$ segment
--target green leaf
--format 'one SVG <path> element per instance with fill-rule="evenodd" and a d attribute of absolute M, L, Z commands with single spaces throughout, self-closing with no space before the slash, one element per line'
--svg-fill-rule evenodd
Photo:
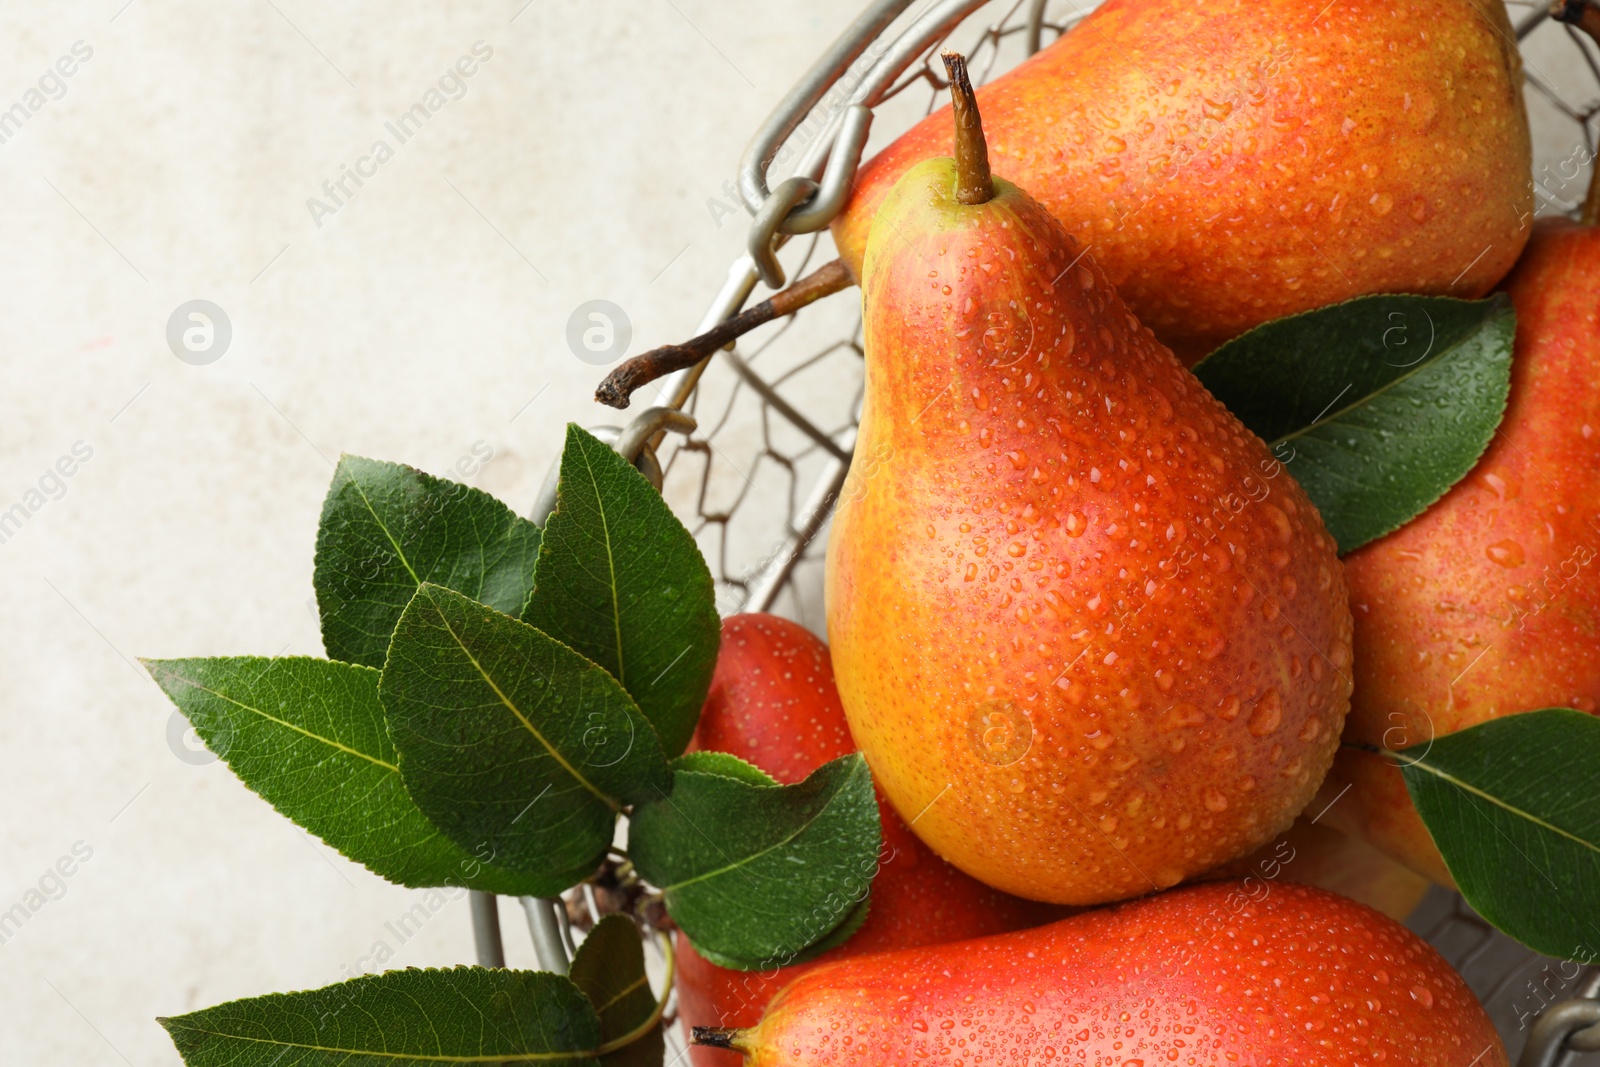
<path fill-rule="evenodd" d="M 871 906 L 871 896 L 869 891 L 846 915 L 842 922 L 822 938 L 801 951 L 789 963 L 794 964 L 807 962 L 842 945 L 855 935 L 865 923 L 870 914 Z"/>
<path fill-rule="evenodd" d="M 284 815 L 348 857 L 389 880 L 408 887 L 461 886 L 514 896 L 535 892 L 535 881 L 483 862 L 442 835 L 418 809 L 404 789 L 378 695 L 379 672 L 367 667 L 311 658 L 231 657 L 144 661 L 155 680 L 181 710 L 210 749 L 223 759 L 243 782 Z"/>
<path fill-rule="evenodd" d="M 1509 715 L 1393 753 L 1399 763 L 1410 794 L 1464 897 L 1484 918 L 1504 932 L 1545 955 L 1587 963 L 1600 961 L 1600 792 L 1600 719 L 1572 709 L 1553 708 Z"/>
<path fill-rule="evenodd" d="M 656 1008 L 656 999 L 648 985 L 640 933 L 632 919 L 616 914 L 603 917 L 580 945 L 571 963 L 570 978 L 593 1004 L 600 1017 L 602 1042 L 616 1042 L 647 1022 Z M 662 1067 L 665 1047 L 664 1036 L 660 1023 L 646 1034 L 601 1058 L 606 1067 Z"/>
<path fill-rule="evenodd" d="M 766 960 L 749 960 L 721 955 L 698 944 L 694 946 L 697 952 L 710 962 L 725 968 L 744 971 L 769 969 L 773 966 L 791 966 L 811 961 L 845 943 L 859 931 L 870 914 L 871 899 L 870 892 L 849 912 L 841 923 L 821 939 L 792 956 L 785 956 L 776 961 Z"/>
<path fill-rule="evenodd" d="M 429 583 L 420 587 L 397 624 L 379 687 L 406 788 L 419 807 L 446 835 L 467 849 L 492 855 L 497 863 L 539 879 L 538 895 L 556 895 L 593 871 L 612 840 L 616 815 L 624 804 L 659 794 L 670 778 L 656 735 L 630 698 L 604 670 L 542 632 L 447 589 Z"/>
<path fill-rule="evenodd" d="M 761 787 L 778 787 L 779 783 L 759 768 L 729 753 L 702 750 L 685 754 L 672 762 L 673 771 L 695 771 L 721 775 Z M 847 914 L 842 922 L 823 937 L 806 948 L 781 961 L 785 966 L 809 961 L 842 944 L 857 932 L 864 923 L 870 911 L 870 892 Z M 772 961 L 761 959 L 742 959 L 725 955 L 699 944 L 695 944 L 696 951 L 710 961 L 724 967 L 739 970 L 757 970 L 769 967 Z"/>
<path fill-rule="evenodd" d="M 569 425 L 561 462 L 558 504 L 547 523 L 538 565 L 538 584 L 521 617 L 606 668 L 622 684 L 657 730 L 665 753 L 676 756 L 688 744 L 707 694 L 718 651 L 720 628 L 710 573 L 691 535 L 644 477 L 610 447 L 575 425 Z"/>
<path fill-rule="evenodd" d="M 539 527 L 514 515 L 502 502 L 475 488 L 434 477 L 406 466 L 345 455 L 340 460 L 323 507 L 317 539 L 314 579 L 326 650 L 335 659 L 381 668 L 395 623 L 420 584 L 432 581 L 514 616 L 519 613 L 532 587 L 541 537 Z"/>
<path fill-rule="evenodd" d="M 630 825 L 629 851 L 640 874 L 663 891 L 668 911 L 693 942 L 722 958 L 761 964 L 788 962 L 835 929 L 864 898 L 876 869 L 880 840 L 879 814 L 870 774 L 860 754 L 847 755 L 824 765 L 798 785 L 764 785 L 702 770 L 679 764 L 670 794 L 635 808 Z"/>
<path fill-rule="evenodd" d="M 1488 444 L 1502 416 L 1508 394 L 1515 316 L 1507 296 L 1499 294 L 1481 301 L 1401 295 L 1369 296 L 1264 324 L 1219 348 L 1193 369 L 1200 381 L 1272 450 L 1309 494 L 1343 553 L 1394 530 L 1423 511 L 1472 468 Z"/>
<path fill-rule="evenodd" d="M 729 753 L 702 750 L 684 754 L 672 762 L 673 769 L 711 773 L 743 781 L 752 785 L 777 787 L 779 783 L 764 771 L 752 764 Z"/>
<path fill-rule="evenodd" d="M 600 1022 L 591 1003 L 569 979 L 549 973 L 461 967 L 450 969 L 410 969 L 365 977 L 315 990 L 242 999 L 180 1016 L 160 1019 L 188 1067 L 378 1067 L 382 1065 L 508 1064 L 577 1065 L 592 1061 L 600 1042 Z"/>

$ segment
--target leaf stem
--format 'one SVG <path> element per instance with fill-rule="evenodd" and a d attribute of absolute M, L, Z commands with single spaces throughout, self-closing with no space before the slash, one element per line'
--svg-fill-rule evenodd
<path fill-rule="evenodd" d="M 675 973 L 675 956 L 670 937 L 660 934 L 660 942 L 665 960 L 665 976 L 662 993 L 649 1017 L 634 1029 L 598 1047 L 596 1055 L 602 1057 L 637 1041 L 659 1026 L 668 1000 L 672 991 Z"/>
<path fill-rule="evenodd" d="M 1385 747 L 1369 745 L 1364 743 L 1341 740 L 1340 747 L 1369 754 L 1390 761 L 1391 765 L 1400 769 L 1415 765 L 1421 765 L 1422 761 L 1415 757 L 1404 755 L 1403 751 L 1391 750 Z"/>

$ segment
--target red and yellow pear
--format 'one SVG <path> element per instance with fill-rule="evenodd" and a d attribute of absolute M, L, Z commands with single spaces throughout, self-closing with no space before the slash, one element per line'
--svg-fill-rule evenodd
<path fill-rule="evenodd" d="M 849 1067 L 935 1064 L 1268 1065 L 1323 1067 L 1381 1063 L 1386 1067 L 1506 1067 L 1506 1054 L 1494 1027 L 1464 981 L 1426 942 L 1397 923 L 1355 902 L 1307 886 L 1278 885 L 1256 902 L 1239 883 L 1210 883 L 1075 916 L 1042 928 L 957 943 L 862 956 L 814 969 L 783 989 L 753 1029 L 696 1031 L 696 1040 L 739 1050 L 750 1067 Z"/>
<path fill-rule="evenodd" d="M 892 805 L 933 851 L 974 877 L 1014 895 L 1065 904 L 1095 904 L 1165 888 L 1256 848 L 1284 829 L 1312 796 L 1332 759 L 1348 701 L 1351 622 L 1335 546 L 1303 491 L 1254 437 L 1130 313 L 1093 257 L 1030 195 L 988 172 L 979 120 L 958 57 L 953 56 L 957 155 L 912 167 L 885 200 L 867 246 L 863 280 L 866 387 L 857 453 L 878 457 L 873 476 L 859 478 L 838 507 L 828 548 L 827 617 L 834 668 L 852 732 Z"/>

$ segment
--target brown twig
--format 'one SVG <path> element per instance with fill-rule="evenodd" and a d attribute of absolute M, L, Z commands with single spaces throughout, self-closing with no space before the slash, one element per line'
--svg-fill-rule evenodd
<path fill-rule="evenodd" d="M 841 260 L 836 259 L 770 297 L 685 343 L 657 348 L 626 361 L 606 376 L 596 390 L 595 400 L 616 408 L 627 408 L 632 393 L 650 382 L 673 372 L 694 366 L 737 338 L 770 321 L 792 314 L 817 300 L 855 285 L 855 278 Z"/>
<path fill-rule="evenodd" d="M 941 54 L 951 85 L 952 107 L 955 127 L 954 156 L 957 166 L 956 201 L 966 205 L 980 205 L 994 199 L 995 191 L 988 159 L 987 147 L 974 90 L 969 77 L 964 56 L 952 50 L 945 50 Z"/>

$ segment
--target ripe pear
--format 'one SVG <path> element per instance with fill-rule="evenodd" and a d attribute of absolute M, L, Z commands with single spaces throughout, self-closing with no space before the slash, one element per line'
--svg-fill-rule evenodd
<path fill-rule="evenodd" d="M 1334 543 L 1305 494 L 1270 454 L 1127 310 L 1097 262 L 1035 199 L 980 166 L 983 138 L 970 102 L 958 103 L 957 159 L 928 160 L 909 171 L 886 199 L 868 244 L 864 273 L 865 397 L 856 454 L 876 457 L 872 472 L 846 482 L 827 549 L 827 619 L 834 666 L 850 728 L 893 807 L 934 851 L 972 876 L 1014 895 L 1063 904 L 1095 904 L 1164 888 L 1254 849 L 1288 826 L 1328 770 L 1348 703 L 1351 621 Z"/>
<path fill-rule="evenodd" d="M 1348 556 L 1346 567 L 1355 618 L 1355 686 L 1345 739 L 1396 750 L 1506 715 L 1553 706 L 1600 710 L 1600 389 L 1600 227 L 1562 219 L 1541 222 L 1506 287 L 1518 315 L 1508 404 L 1498 431 L 1474 469 L 1417 519 Z M 1353 783 L 1350 793 L 1330 810 L 1329 818 L 1442 884 L 1452 884 L 1444 863 L 1409 799 L 1400 771 L 1383 757 L 1348 748 L 1342 751 L 1327 788 L 1330 796 Z"/>
<path fill-rule="evenodd" d="M 955 1063 L 1092 1065 L 1279 1064 L 1303 1067 L 1381 1063 L 1388 1067 L 1505 1067 L 1507 1058 L 1495 1029 L 1466 984 L 1428 944 L 1399 924 L 1359 904 L 1316 889 L 1283 883 L 1255 894 L 1239 883 L 1210 883 L 1083 914 L 1039 929 L 956 943 L 855 958 L 815 969 L 782 990 L 753 1030 L 698 1032 L 697 1039 L 738 1049 L 750 1067 L 840 1067 Z"/>
<path fill-rule="evenodd" d="M 868 953 L 960 940 L 1036 926 L 1061 917 L 1063 910 L 1009 896 L 980 883 L 940 860 L 905 827 L 880 795 L 884 847 L 873 883 L 869 915 L 859 931 L 842 945 L 807 963 L 754 972 L 731 971 L 703 959 L 680 933 L 678 937 L 678 1013 L 686 1032 L 696 1026 L 738 1027 L 755 1026 L 770 999 L 794 978 L 825 962 Z M 826 645 L 802 626 L 767 614 L 742 614 L 724 620 L 715 674 L 691 747 L 727 752 L 753 763 L 784 783 L 798 782 L 823 763 L 856 750 L 838 695 Z M 690 1052 L 696 1067 L 738 1066 L 735 1053 L 695 1045 Z"/>
<path fill-rule="evenodd" d="M 1520 60 L 1502 0 L 1341 0 L 1333 4 L 1291 0 L 1108 0 L 1052 46 L 979 91 L 996 174 L 1028 190 L 1089 250 L 1132 311 L 1189 364 L 1241 332 L 1272 319 L 1376 291 L 1481 296 L 1510 269 L 1527 238 L 1533 209 L 1529 134 L 1522 100 Z M 917 163 L 947 152 L 949 115 L 936 112 L 897 140 L 860 170 L 851 200 L 832 228 L 843 261 L 859 276 L 875 215 L 898 179 Z"/>

